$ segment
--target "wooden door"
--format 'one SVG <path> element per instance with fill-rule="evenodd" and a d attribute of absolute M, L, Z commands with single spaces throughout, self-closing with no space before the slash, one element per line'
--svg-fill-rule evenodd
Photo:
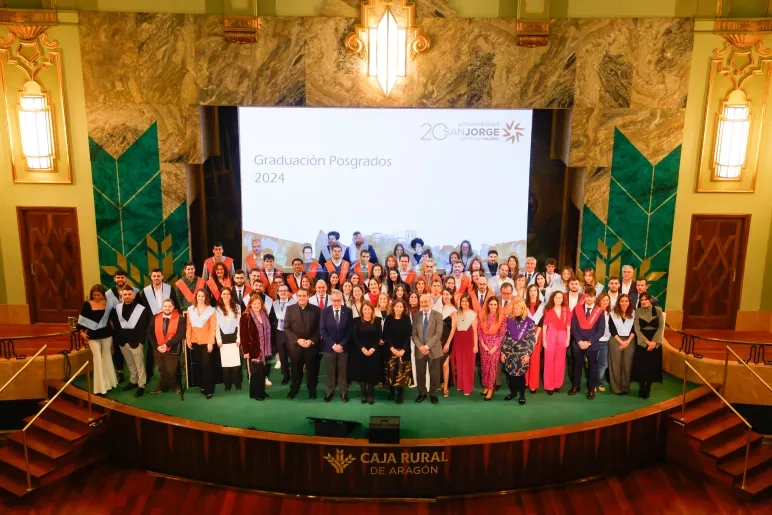
<path fill-rule="evenodd" d="M 84 297 L 77 216 L 76 208 L 61 208 L 39 207 L 32 208 L 18 207 L 17 214 L 23 262 L 25 267 L 25 284 L 27 301 L 30 307 L 31 322 L 67 323 L 68 317 L 77 317 L 82 305 Z"/>
<path fill-rule="evenodd" d="M 740 301 L 744 266 L 750 221 L 750 215 L 693 215 L 691 226 L 683 307 L 683 328 L 714 329 L 734 329 Z"/>

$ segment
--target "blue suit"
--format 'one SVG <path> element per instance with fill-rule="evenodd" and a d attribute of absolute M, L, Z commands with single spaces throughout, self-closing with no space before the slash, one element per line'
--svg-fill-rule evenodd
<path fill-rule="evenodd" d="M 600 338 L 604 335 L 605 329 L 605 317 L 601 314 L 593 326 L 589 329 L 585 329 L 581 327 L 578 319 L 577 310 L 586 310 L 586 305 L 582 303 L 576 306 L 572 315 L 571 328 L 572 378 L 572 387 L 579 390 L 581 385 L 582 372 L 584 367 L 584 361 L 586 356 L 589 366 L 588 387 L 588 391 L 597 387 L 596 383 L 598 379 L 597 369 L 598 365 L 598 353 L 600 349 Z M 579 341 L 589 341 L 591 345 L 586 349 L 582 350 L 578 344 Z"/>
<path fill-rule="evenodd" d="M 322 310 L 320 322 L 321 345 L 326 375 L 326 395 L 331 396 L 334 391 L 336 384 L 342 396 L 347 394 L 348 382 L 347 376 L 348 356 L 348 349 L 350 345 L 353 331 L 353 311 L 344 305 L 340 306 L 339 322 L 335 320 L 335 307 L 331 303 Z M 335 343 L 343 346 L 343 352 L 338 353 L 333 350 Z"/>

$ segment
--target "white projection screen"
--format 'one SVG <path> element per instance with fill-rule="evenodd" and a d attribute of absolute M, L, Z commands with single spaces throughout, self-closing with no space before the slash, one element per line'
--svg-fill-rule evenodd
<path fill-rule="evenodd" d="M 302 257 L 304 245 L 312 245 L 315 258 L 327 243 L 327 231 L 339 231 L 344 249 L 352 243 L 352 234 L 358 230 L 374 248 L 381 264 L 397 243 L 403 243 L 408 253 L 410 240 L 419 236 L 433 251 L 438 267 L 443 267 L 462 240 L 469 240 L 474 250 L 484 256 L 489 248 L 496 248 L 502 258 L 515 253 L 523 260 L 526 250 L 532 117 L 531 110 L 398 109 L 240 107 L 239 116 L 242 219 L 242 257 L 250 253 L 252 240 L 261 239 L 263 253 L 273 253 L 278 267 L 289 268 L 293 258 Z"/>

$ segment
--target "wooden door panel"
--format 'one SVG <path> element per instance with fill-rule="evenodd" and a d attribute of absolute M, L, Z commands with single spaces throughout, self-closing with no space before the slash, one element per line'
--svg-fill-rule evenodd
<path fill-rule="evenodd" d="M 683 303 L 684 319 L 684 328 L 733 329 L 739 304 L 750 217 L 745 215 L 729 216 L 694 215 L 692 219 L 687 265 L 686 284 Z"/>
<path fill-rule="evenodd" d="M 31 317 L 34 322 L 66 322 L 68 317 L 78 315 L 83 301 L 83 289 L 77 216 L 74 208 L 19 208 L 20 238 L 22 242 L 28 303 L 30 304 Z"/>

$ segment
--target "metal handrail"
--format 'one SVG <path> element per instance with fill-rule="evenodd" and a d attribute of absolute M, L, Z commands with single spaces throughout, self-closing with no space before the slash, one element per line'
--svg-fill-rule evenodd
<path fill-rule="evenodd" d="M 59 336 L 69 335 L 74 332 L 77 332 L 77 330 L 70 329 L 63 332 L 46 334 L 38 335 L 14 336 L 7 337 L 5 336 L 1 338 L 4 340 L 23 340 L 41 338 L 48 338 L 52 337 Z"/>
<path fill-rule="evenodd" d="M 701 340 L 722 343 L 732 343 L 744 345 L 758 345 L 767 346 L 772 345 L 772 343 L 768 342 L 754 342 L 748 341 L 717 338 L 686 333 L 685 331 L 674 328 L 666 323 L 666 327 L 671 330 L 680 334 L 700 339 Z"/>
<path fill-rule="evenodd" d="M 739 363 L 740 363 L 748 369 L 769 391 L 772 391 L 772 387 L 762 378 L 748 365 L 747 361 L 744 361 L 728 344 L 726 347 L 726 353 L 724 367 L 724 371 L 722 387 L 722 391 L 725 395 L 726 391 L 726 385 L 728 370 L 728 366 L 729 354 L 730 352 L 737 358 Z"/>
<path fill-rule="evenodd" d="M 772 365 L 772 360 L 765 359 L 765 351 L 768 347 L 772 347 L 772 343 L 766 342 L 754 341 L 735 340 L 727 338 L 718 338 L 691 334 L 673 327 L 666 323 L 666 328 L 681 335 L 682 339 L 681 345 L 678 349 L 679 352 L 683 352 L 688 355 L 690 354 L 699 359 L 703 359 L 703 355 L 696 353 L 696 340 L 701 340 L 707 342 L 721 343 L 727 345 L 732 344 L 745 345 L 750 346 L 749 352 L 749 356 L 745 361 L 757 364 Z M 744 361 L 739 356 L 737 356 L 739 360 Z"/>
<path fill-rule="evenodd" d="M 747 470 L 752 434 L 752 426 L 698 371 L 691 365 L 688 361 L 684 360 L 684 365 L 693 371 L 714 394 L 747 426 L 748 430 L 746 445 L 745 460 L 744 464 L 741 488 L 745 489 Z M 688 371 L 686 369 L 684 373 L 680 422 L 685 422 L 685 409 Z"/>
<path fill-rule="evenodd" d="M 81 373 L 85 369 L 91 364 L 87 360 L 66 382 L 57 392 L 40 410 L 21 431 L 23 437 L 24 453 L 26 470 L 27 488 L 28 492 L 32 490 L 28 451 L 27 436 L 27 431 L 44 411 L 53 403 L 66 387 L 70 385 Z M 87 383 L 88 415 L 88 422 L 93 421 L 92 413 L 91 394 L 91 381 L 88 372 L 86 374 Z"/>
<path fill-rule="evenodd" d="M 22 368 L 17 371 L 0 389 L 0 393 L 8 387 L 31 363 L 33 363 L 35 358 L 39 356 L 43 351 L 44 355 L 44 379 L 45 399 L 48 400 L 47 373 L 47 344 L 42 347 L 24 364 Z"/>

